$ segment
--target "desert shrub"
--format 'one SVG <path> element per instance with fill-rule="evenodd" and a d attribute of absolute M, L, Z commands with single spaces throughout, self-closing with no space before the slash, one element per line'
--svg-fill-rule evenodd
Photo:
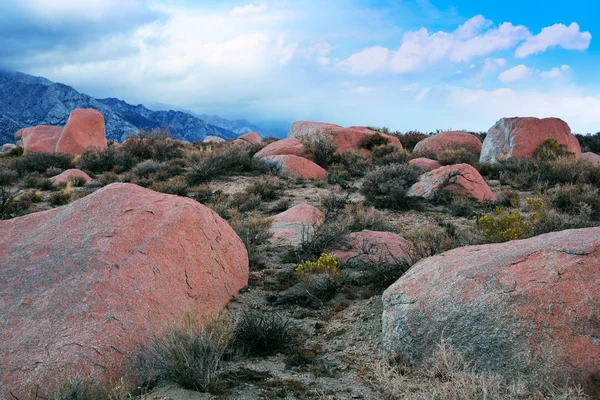
<path fill-rule="evenodd" d="M 400 141 L 404 149 L 411 151 L 413 150 L 417 143 L 426 138 L 430 136 L 429 135 L 422 133 L 418 131 L 409 131 L 403 134 L 396 135 Z"/>
<path fill-rule="evenodd" d="M 153 159 L 159 161 L 167 161 L 171 159 L 180 158 L 184 156 L 184 146 L 181 141 L 172 140 L 169 133 L 168 129 L 155 129 L 149 132 L 142 129 L 139 133 L 129 135 L 127 139 L 121 146 L 122 150 L 139 160 Z"/>
<path fill-rule="evenodd" d="M 377 133 L 366 136 L 361 139 L 359 143 L 358 147 L 363 149 L 372 150 L 376 147 L 380 146 L 384 146 L 389 143 L 389 139 Z"/>
<path fill-rule="evenodd" d="M 51 205 L 58 206 L 64 205 L 68 204 L 72 196 L 72 191 L 70 183 L 67 183 L 67 186 L 61 191 L 56 192 L 51 195 L 49 200 Z"/>
<path fill-rule="evenodd" d="M 93 149 L 85 151 L 81 156 L 78 162 L 79 167 L 83 170 L 91 172 L 95 174 L 100 174 L 104 172 L 113 171 L 120 173 L 128 171 L 135 166 L 138 162 L 137 158 L 126 152 L 121 149 L 118 149 L 112 146 L 110 146 L 105 149 L 100 151 Z"/>
<path fill-rule="evenodd" d="M 392 145 L 383 146 L 377 147 L 372 151 L 372 155 L 373 163 L 377 165 L 402 164 L 406 164 L 410 159 L 410 154 L 405 150 L 401 150 Z"/>
<path fill-rule="evenodd" d="M 244 312 L 236 324 L 233 333 L 233 344 L 240 347 L 242 351 L 250 355 L 257 356 L 261 356 L 270 355 L 289 345 L 291 341 L 290 328 L 290 322 L 274 312 L 262 312 L 252 311 L 250 312 Z"/>
<path fill-rule="evenodd" d="M 219 385 L 218 373 L 221 366 L 223 357 L 229 347 L 232 335 L 232 327 L 230 321 L 222 316 L 204 323 L 192 318 L 187 318 L 182 322 L 177 323 L 168 328 L 163 336 L 155 339 L 149 347 L 144 364 L 149 371 L 153 374 L 152 379 L 156 381 L 174 382 L 187 389 L 203 392 L 209 391 Z"/>
<path fill-rule="evenodd" d="M 548 137 L 534 152 L 534 157 L 544 160 L 553 160 L 559 157 L 569 156 L 574 157 L 574 153 L 570 153 L 565 150 L 565 145 L 561 144 L 554 138 Z"/>
<path fill-rule="evenodd" d="M 28 191 L 24 193 L 21 194 L 18 198 L 18 200 L 22 202 L 33 203 L 38 203 L 44 200 L 43 199 L 41 192 L 38 190 L 34 190 L 32 191 Z"/>
<path fill-rule="evenodd" d="M 551 232 L 562 231 L 568 229 L 587 228 L 595 224 L 591 219 L 591 215 L 592 211 L 590 207 L 585 204 L 579 206 L 579 215 L 569 214 L 565 214 L 553 208 L 549 207 L 548 203 L 545 203 L 542 198 L 536 197 L 526 197 L 527 204 L 526 207 L 530 213 L 529 220 L 533 227 L 534 234 L 538 235 Z"/>
<path fill-rule="evenodd" d="M 600 132 L 593 134 L 585 135 L 579 134 L 575 134 L 581 146 L 583 152 L 591 152 L 595 153 L 600 154 Z"/>
<path fill-rule="evenodd" d="M 67 380 L 63 383 L 55 384 L 52 388 L 44 390 L 46 392 L 42 397 L 40 392 L 35 395 L 35 398 L 51 400 L 123 400 L 132 398 L 134 392 L 130 390 L 130 384 L 122 379 L 113 384 L 109 384 L 102 382 L 98 382 L 90 378 L 85 378 L 81 376 L 76 376 Z"/>
<path fill-rule="evenodd" d="M 225 219 L 231 219 L 231 210 L 228 196 L 223 191 L 217 190 L 211 194 L 210 199 L 206 205 L 214 211 L 220 216 Z"/>
<path fill-rule="evenodd" d="M 211 152 L 201 157 L 186 175 L 189 185 L 196 185 L 205 183 L 235 174 L 250 173 L 264 173 L 268 172 L 264 162 L 261 160 L 253 158 L 248 149 L 241 146 L 232 146 L 223 150 Z"/>
<path fill-rule="evenodd" d="M 412 265 L 422 259 L 434 256 L 436 255 L 464 245 L 461 241 L 453 225 L 444 224 L 439 226 L 425 225 L 416 231 L 406 235 L 405 236 L 409 244 L 405 250 L 407 262 Z"/>
<path fill-rule="evenodd" d="M 291 205 L 291 201 L 289 198 L 285 198 L 280 200 L 274 204 L 270 211 L 272 213 L 280 213 L 289 209 Z"/>
<path fill-rule="evenodd" d="M 81 187 L 85 185 L 86 183 L 86 179 L 80 176 L 74 176 L 68 179 L 68 183 L 73 187 Z"/>
<path fill-rule="evenodd" d="M 377 207 L 382 207 L 394 209 L 406 209 L 414 205 L 414 200 L 408 198 L 407 193 L 410 188 L 418 179 L 421 173 L 419 169 L 415 167 L 401 164 L 393 164 L 379 167 L 365 176 L 362 186 L 361 191 L 365 196 L 367 202 Z"/>
<path fill-rule="evenodd" d="M 177 177 L 173 179 L 165 182 L 160 182 L 154 183 L 151 187 L 151 189 L 158 192 L 180 196 L 184 197 L 187 196 L 187 191 L 188 189 L 186 180 L 182 177 Z"/>
<path fill-rule="evenodd" d="M 146 160 L 139 163 L 132 169 L 132 173 L 141 178 L 149 178 L 150 175 L 156 173 L 160 171 L 167 171 L 169 167 L 168 164 L 156 161 L 157 160 Z"/>
<path fill-rule="evenodd" d="M 334 160 L 336 148 L 335 143 L 335 136 L 330 130 L 326 130 L 325 132 L 319 135 L 312 136 L 310 135 L 304 135 L 297 138 L 303 143 L 307 155 L 317 164 L 323 168 L 327 169 Z"/>
<path fill-rule="evenodd" d="M 491 243 L 500 243 L 512 240 L 517 240 L 522 239 L 533 234 L 534 229 L 533 225 L 524 218 L 519 211 L 514 211 L 510 213 L 506 212 L 502 207 L 498 207 L 493 214 L 484 216 L 478 219 L 476 225 L 480 233 Z"/>
<path fill-rule="evenodd" d="M 352 232 L 356 232 L 368 229 L 368 230 L 379 231 L 389 231 L 391 228 L 388 218 L 385 213 L 373 207 L 368 207 L 361 203 L 352 203 L 346 205 L 344 210 L 349 222 L 348 229 Z"/>
<path fill-rule="evenodd" d="M 475 165 L 479 172 L 488 179 L 496 179 L 515 188 L 526 190 L 530 190 L 539 185 L 549 187 L 558 184 L 565 184 L 588 183 L 600 188 L 600 169 L 589 163 L 581 162 L 570 156 L 560 156 L 554 159 L 544 159 L 522 158 L 501 160 L 494 164 L 480 163 Z"/>
<path fill-rule="evenodd" d="M 572 215 L 577 214 L 581 214 L 582 207 L 587 207 L 590 211 L 590 218 L 597 220 L 600 216 L 600 198 L 598 189 L 588 184 L 566 184 L 564 185 L 557 185 L 546 192 L 546 197 L 548 197 L 550 205 L 560 211 Z"/>
<path fill-rule="evenodd" d="M 50 179 L 41 177 L 36 174 L 31 175 L 27 175 L 23 180 L 23 186 L 26 188 L 38 189 L 46 191 L 52 191 L 56 190 L 56 186 L 54 184 Z"/>
<path fill-rule="evenodd" d="M 327 250 L 334 248 L 339 244 L 344 241 L 344 236 L 350 232 L 349 227 L 349 223 L 344 211 L 346 204 L 348 204 L 348 197 L 332 195 L 321 200 L 324 217 L 312 226 L 307 228 L 302 232 L 301 239 L 299 246 L 289 252 L 286 258 L 289 262 L 300 262 L 307 259 L 313 259 L 318 257 Z"/>
<path fill-rule="evenodd" d="M 522 382 L 509 382 L 499 377 L 483 373 L 465 361 L 463 357 L 443 341 L 442 341 L 433 355 L 428 358 L 419 368 L 410 367 L 403 364 L 392 362 L 380 362 L 367 379 L 373 389 L 381 393 L 382 398 L 389 399 L 422 400 L 474 400 L 478 399 L 499 400 L 543 399 L 564 400 L 582 400 L 586 398 L 582 389 L 577 386 L 556 385 L 552 382 L 536 382 L 534 386 L 540 386 L 541 390 Z"/>
<path fill-rule="evenodd" d="M 108 185 L 112 183 L 118 182 L 119 178 L 117 174 L 113 172 L 107 171 L 108 172 L 104 172 L 97 177 L 97 180 L 103 185 Z"/>
<path fill-rule="evenodd" d="M 17 172 L 9 169 L 0 168 L 0 219 L 7 219 L 13 217 L 18 212 L 22 205 L 18 200 L 18 196 L 21 194 L 22 190 L 18 185 L 16 185 L 18 178 Z"/>
<path fill-rule="evenodd" d="M 454 149 L 447 149 L 442 151 L 438 154 L 437 159 L 442 165 L 451 165 L 463 163 L 471 164 L 472 165 L 478 162 L 479 157 L 467 149 L 463 148 L 458 148 Z"/>
<path fill-rule="evenodd" d="M 248 194 L 244 192 L 238 192 L 229 197 L 229 204 L 230 208 L 234 208 L 242 212 L 247 212 L 255 210 L 262 205 L 262 201 L 259 195 L 255 194 Z"/>
<path fill-rule="evenodd" d="M 270 238 L 271 234 L 270 230 L 272 223 L 270 219 L 256 216 L 255 214 L 244 216 L 237 212 L 232 212 L 232 217 L 230 221 L 230 225 L 235 231 L 245 245 L 247 250 L 251 266 L 258 266 L 262 265 L 261 257 L 257 247 L 262 245 Z"/>
<path fill-rule="evenodd" d="M 49 168 L 56 168 L 61 172 L 72 167 L 72 160 L 71 156 L 63 154 L 35 153 L 18 158 L 13 161 L 13 168 L 21 177 L 27 174 L 36 172 L 42 174 L 46 172 Z"/>
<path fill-rule="evenodd" d="M 352 177 L 358 177 L 363 176 L 370 168 L 372 164 L 371 158 L 367 155 L 362 152 L 354 150 L 349 150 L 341 154 L 338 158 L 337 163 L 341 164 L 346 172 Z"/>
<path fill-rule="evenodd" d="M 270 176 L 266 176 L 254 182 L 245 188 L 245 192 L 249 195 L 255 195 L 259 197 L 263 201 L 272 201 L 278 199 L 283 193 L 284 186 L 282 181 L 276 177 Z"/>
<path fill-rule="evenodd" d="M 305 283 L 309 281 L 311 275 L 326 273 L 330 275 L 335 279 L 339 278 L 340 270 L 340 265 L 337 259 L 334 255 L 322 253 L 316 261 L 304 261 L 296 266 L 296 272 L 298 280 Z"/>
<path fill-rule="evenodd" d="M 193 198 L 197 201 L 201 203 L 205 204 L 209 202 L 213 196 L 213 189 L 208 185 L 200 185 L 196 187 L 195 188 Z"/>

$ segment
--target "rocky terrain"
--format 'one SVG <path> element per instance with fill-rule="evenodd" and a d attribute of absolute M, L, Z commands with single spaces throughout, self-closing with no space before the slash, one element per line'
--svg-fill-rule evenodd
<path fill-rule="evenodd" d="M 13 134 L 17 129 L 38 125 L 64 125 L 71 111 L 77 108 L 91 108 L 103 113 L 106 123 L 106 138 L 121 142 L 129 135 L 143 129 L 148 130 L 169 128 L 172 137 L 192 141 L 202 140 L 207 136 L 217 136 L 226 139 L 232 139 L 243 134 L 257 129 L 246 121 L 231 121 L 214 116 L 209 117 L 210 121 L 186 112 L 170 110 L 162 111 L 152 111 L 142 105 L 134 106 L 115 98 L 97 99 L 78 92 L 71 87 L 60 83 L 55 83 L 43 78 L 15 72 L 0 71 L 0 143 L 9 143 L 13 141 Z"/>
<path fill-rule="evenodd" d="M 107 142 L 96 111 L 75 110 L 63 128 L 30 127 L 17 132 L 19 146 L 3 146 L 0 157 L 0 297 L 0 399 L 305 399 L 596 399 L 600 392 L 600 168 L 592 137 L 582 147 L 565 122 L 557 119 L 503 118 L 484 135 L 453 131 L 430 135 L 302 121 L 292 124 L 287 140 L 263 139 L 255 131 L 222 143 L 183 142 L 161 134 L 133 136 L 121 144 Z"/>

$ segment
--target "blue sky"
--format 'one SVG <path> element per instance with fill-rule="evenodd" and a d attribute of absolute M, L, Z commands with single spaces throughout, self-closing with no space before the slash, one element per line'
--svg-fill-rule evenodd
<path fill-rule="evenodd" d="M 569 123 L 574 132 L 600 132 L 600 45 L 595 36 L 600 6 L 594 1 L 551 1 L 345 0 L 166 1 L 162 0 L 3 0 L 0 16 L 0 67 L 38 75 L 67 84 L 95 97 L 118 97 L 132 103 L 165 103 L 197 112 L 253 120 L 317 120 L 346 125 L 387 126 L 401 131 L 447 129 L 486 130 L 504 116 L 559 116 Z"/>

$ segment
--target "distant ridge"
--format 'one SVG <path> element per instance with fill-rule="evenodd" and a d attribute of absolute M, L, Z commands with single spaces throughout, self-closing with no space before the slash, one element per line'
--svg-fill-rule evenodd
<path fill-rule="evenodd" d="M 192 142 L 202 140 L 207 136 L 216 136 L 226 139 L 233 139 L 252 130 L 262 133 L 258 128 L 244 120 L 231 121 L 215 116 L 206 116 L 210 121 L 188 112 L 172 110 L 162 111 L 153 111 L 141 105 L 134 106 L 115 98 L 97 99 L 79 92 L 69 86 L 51 81 L 42 77 L 37 77 L 17 72 L 0 71 L 0 145 L 4 143 L 14 143 L 14 133 L 20 128 L 37 125 L 64 125 L 71 111 L 76 108 L 92 108 L 101 112 L 105 117 L 107 138 L 117 141 L 122 141 L 131 133 L 138 132 L 140 128 L 147 130 L 169 127 L 172 137 Z"/>

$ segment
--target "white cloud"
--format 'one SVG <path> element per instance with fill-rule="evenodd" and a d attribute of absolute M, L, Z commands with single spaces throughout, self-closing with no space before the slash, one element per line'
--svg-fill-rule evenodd
<path fill-rule="evenodd" d="M 375 46 L 363 50 L 350 56 L 350 57 L 340 63 L 341 67 L 348 70 L 351 73 L 357 75 L 365 75 L 379 71 L 387 67 L 390 55 L 392 52 L 386 48 L 379 46 Z"/>
<path fill-rule="evenodd" d="M 299 52 L 304 58 L 310 61 L 314 61 L 320 65 L 325 66 L 329 65 L 331 63 L 331 59 L 330 55 L 334 48 L 334 46 L 327 42 L 318 42 L 310 45 L 305 48 L 301 49 Z"/>
<path fill-rule="evenodd" d="M 507 70 L 503 72 L 499 75 L 499 80 L 505 83 L 509 83 L 513 82 L 527 78 L 532 77 L 534 73 L 534 70 L 528 67 L 523 64 L 521 64 Z"/>
<path fill-rule="evenodd" d="M 541 32 L 537 35 L 530 37 L 516 49 L 515 55 L 519 58 L 523 58 L 533 54 L 544 52 L 551 47 L 560 47 L 567 50 L 585 50 L 589 47 L 592 35 L 587 31 L 581 32 L 578 24 L 574 22 L 567 26 L 563 24 L 557 24 L 543 28 Z"/>
<path fill-rule="evenodd" d="M 418 101 L 422 101 L 425 97 L 430 91 L 432 89 L 428 88 L 424 88 L 422 89 L 421 89 L 415 98 Z"/>
<path fill-rule="evenodd" d="M 520 64 L 501 73 L 498 78 L 502 83 L 511 83 L 520 80 L 540 77 L 546 79 L 553 79 L 564 78 L 566 73 L 570 70 L 569 65 L 563 65 L 560 67 L 555 67 L 547 71 L 542 71 L 528 67 L 523 64 Z"/>
<path fill-rule="evenodd" d="M 468 61 L 476 57 L 511 48 L 531 35 L 525 26 L 515 26 L 510 23 L 504 23 L 496 28 L 489 28 L 492 22 L 479 15 L 468 20 L 451 33 L 441 31 L 433 33 L 424 28 L 414 31 L 407 32 L 403 37 L 401 47 L 396 51 L 377 46 L 370 47 L 352 55 L 341 63 L 351 74 L 367 74 L 386 69 L 398 73 L 406 73 L 418 71 L 443 61 L 460 62 Z"/>
<path fill-rule="evenodd" d="M 472 64 L 466 69 L 457 71 L 454 75 L 447 79 L 448 81 L 459 80 L 464 80 L 472 85 L 478 86 L 482 85 L 483 81 L 490 73 L 495 72 L 506 66 L 506 60 L 502 58 L 492 58 L 488 57 L 482 62 Z"/>
<path fill-rule="evenodd" d="M 567 65 L 563 65 L 560 67 L 555 67 L 548 71 L 541 71 L 540 73 L 541 77 L 545 78 L 546 79 L 556 79 L 563 78 L 566 72 L 567 73 L 570 69 L 571 68 Z"/>
<path fill-rule="evenodd" d="M 243 6 L 239 6 L 234 8 L 231 13 L 233 15 L 242 16 L 252 14 L 257 14 L 263 12 L 267 10 L 267 6 L 265 3 L 261 3 L 258 5 L 250 4 Z"/>

